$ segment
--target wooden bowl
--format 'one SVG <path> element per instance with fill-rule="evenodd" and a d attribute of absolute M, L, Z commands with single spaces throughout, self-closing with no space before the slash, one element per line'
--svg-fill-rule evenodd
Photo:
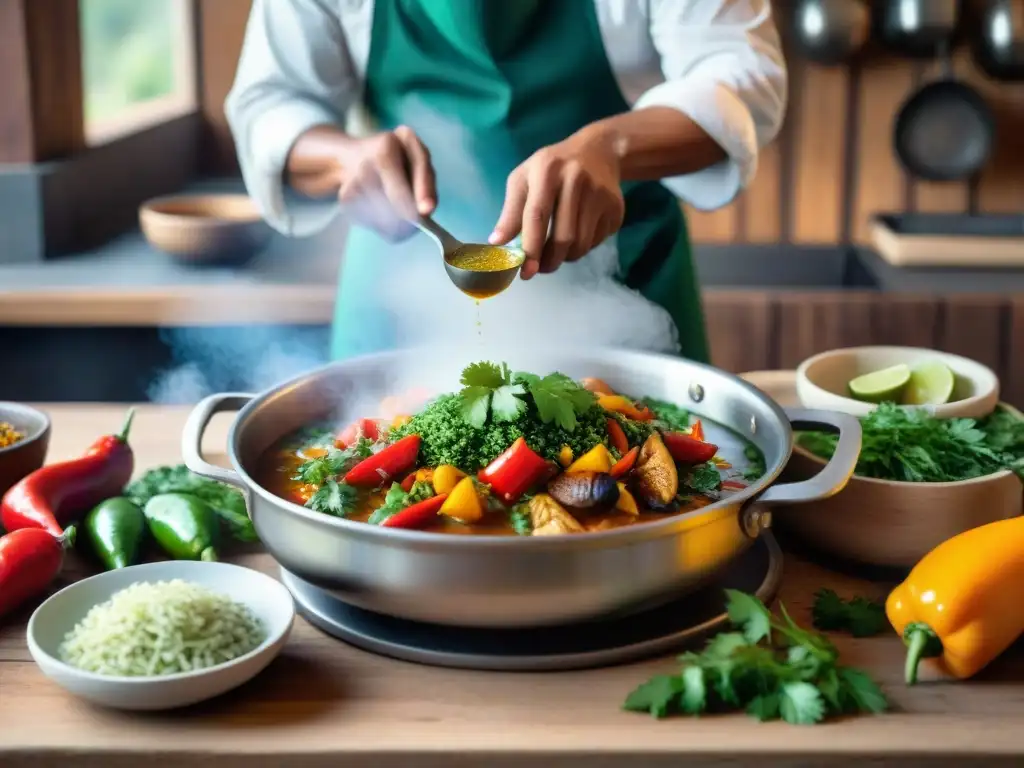
<path fill-rule="evenodd" d="M 844 560 L 874 566 L 909 569 L 938 544 L 968 529 L 1022 514 L 1024 510 L 1024 486 L 1013 472 L 1003 471 L 994 474 L 965 481 L 944 483 L 916 483 L 889 481 L 853 476 L 843 490 L 833 497 L 805 505 L 782 506 L 773 510 L 773 519 L 779 527 L 794 534 L 820 553 L 838 556 Z M 795 372 L 759 372 L 744 375 L 745 379 L 761 389 L 783 406 L 799 405 Z M 806 479 L 818 473 L 826 465 L 823 460 L 796 444 L 784 475 L 794 480 Z M 1005 403 L 998 405 L 1024 418 L 1020 412 Z"/>
<path fill-rule="evenodd" d="M 0 497 L 21 479 L 43 466 L 48 450 L 50 434 L 50 420 L 45 413 L 29 406 L 12 402 L 0 402 L 0 422 L 6 422 L 24 435 L 21 440 L 9 446 L 0 448 Z"/>
<path fill-rule="evenodd" d="M 875 404 L 852 399 L 848 392 L 848 382 L 861 374 L 879 370 L 902 363 L 912 366 L 928 361 L 939 361 L 945 363 L 955 375 L 955 385 L 952 402 L 925 407 L 938 418 L 970 417 L 980 418 L 992 412 L 998 402 L 999 384 L 996 374 L 985 366 L 962 356 L 921 348 L 890 346 L 866 346 L 831 350 L 816 355 L 803 362 L 796 371 L 796 389 L 800 401 L 805 407 L 843 412 L 860 417 L 874 410 Z"/>
<path fill-rule="evenodd" d="M 254 201 L 246 195 L 211 194 L 156 198 L 145 203 L 140 208 L 139 216 L 142 232 L 150 244 L 183 262 L 194 265 L 240 265 L 250 260 L 268 245 L 273 231 L 262 218 Z"/>

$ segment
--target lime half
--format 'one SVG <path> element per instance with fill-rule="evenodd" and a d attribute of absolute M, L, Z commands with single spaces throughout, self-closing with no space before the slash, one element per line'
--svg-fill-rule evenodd
<path fill-rule="evenodd" d="M 938 361 L 931 361 L 915 366 L 911 372 L 909 383 L 904 392 L 904 403 L 908 405 L 938 405 L 947 403 L 952 399 L 955 383 L 955 376 L 951 369 L 943 363 Z"/>
<path fill-rule="evenodd" d="M 853 379 L 848 384 L 850 392 L 855 399 L 867 402 L 876 403 L 887 401 L 901 402 L 903 392 L 911 379 L 911 371 L 908 365 L 899 364 L 888 368 L 864 374 Z"/>

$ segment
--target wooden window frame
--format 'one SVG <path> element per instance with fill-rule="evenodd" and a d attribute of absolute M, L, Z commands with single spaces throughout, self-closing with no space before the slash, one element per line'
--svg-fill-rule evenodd
<path fill-rule="evenodd" d="M 198 177 L 202 123 L 199 100 L 201 72 L 197 1 L 187 0 L 194 56 L 186 73 L 193 81 L 191 100 L 163 99 L 143 105 L 118 126 L 114 121 L 87 137 L 84 111 L 78 0 L 0 0 L 0 72 L 4 73 L 6 97 L 0 101 L 0 264 L 38 261 L 93 248 L 136 225 L 138 204 L 151 197 L 177 191 Z"/>

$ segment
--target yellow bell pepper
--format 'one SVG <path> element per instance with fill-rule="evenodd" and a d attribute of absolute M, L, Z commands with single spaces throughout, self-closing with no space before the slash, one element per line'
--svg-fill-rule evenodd
<path fill-rule="evenodd" d="M 567 467 L 567 472 L 582 472 L 587 471 L 605 473 L 609 473 L 614 463 L 614 460 L 607 448 L 603 443 L 598 443 L 597 445 Z"/>
<path fill-rule="evenodd" d="M 999 655 L 1024 633 L 1024 611 L 1019 591 L 1024 584 L 1024 516 L 991 523 L 966 531 L 942 543 L 925 556 L 912 570 L 905 580 L 891 592 L 886 602 L 886 613 L 892 625 L 908 647 L 904 679 L 909 686 L 916 682 L 921 658 L 935 658 L 941 671 L 962 679 L 973 676 Z"/>
<path fill-rule="evenodd" d="M 622 482 L 618 482 L 619 496 L 615 506 L 616 510 L 620 511 L 632 516 L 639 516 L 639 509 L 636 500 L 630 492 Z"/>
<path fill-rule="evenodd" d="M 572 448 L 568 445 L 563 445 L 561 448 L 558 456 L 559 462 L 563 467 L 567 467 L 572 463 L 574 456 Z"/>
<path fill-rule="evenodd" d="M 439 513 L 463 523 L 473 523 L 479 521 L 483 515 L 483 508 L 474 482 L 471 477 L 465 477 L 459 481 L 448 495 L 441 507 Z"/>
<path fill-rule="evenodd" d="M 456 486 L 467 475 L 452 465 L 439 465 L 433 472 L 433 485 L 435 493 L 439 495 L 452 492 Z"/>

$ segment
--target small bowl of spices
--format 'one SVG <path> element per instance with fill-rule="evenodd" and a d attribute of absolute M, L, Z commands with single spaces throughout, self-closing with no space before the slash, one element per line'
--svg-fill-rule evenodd
<path fill-rule="evenodd" d="M 50 421 L 47 415 L 37 409 L 19 403 L 0 401 L 0 496 L 21 479 L 44 465 L 48 450 L 50 433 Z"/>

